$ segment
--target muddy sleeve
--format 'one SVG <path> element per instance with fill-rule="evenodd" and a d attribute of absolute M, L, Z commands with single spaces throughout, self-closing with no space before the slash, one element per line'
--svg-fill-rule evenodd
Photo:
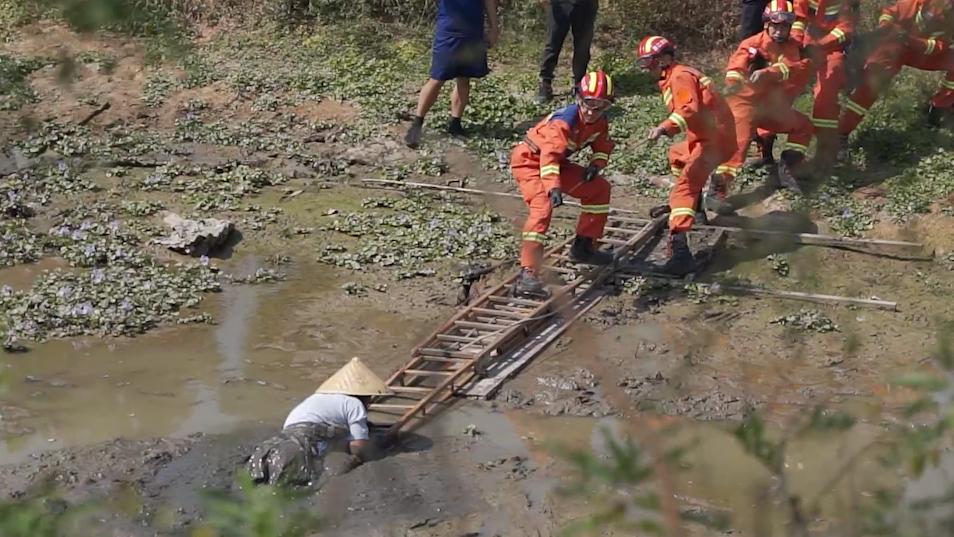
<path fill-rule="evenodd" d="M 565 121 L 558 119 L 553 119 L 537 130 L 537 139 L 540 150 L 540 177 L 547 192 L 559 186 L 560 167 L 565 157 L 570 133 L 570 127 Z"/>
<path fill-rule="evenodd" d="M 351 441 L 358 440 L 367 440 L 370 438 L 367 412 L 362 404 L 358 400 L 350 401 L 345 410 Z"/>
<path fill-rule="evenodd" d="M 608 130 L 609 128 L 608 123 L 604 120 L 602 123 L 600 132 L 595 140 L 592 144 L 592 155 L 590 163 L 601 169 L 605 168 L 608 164 L 608 160 L 616 144 L 610 139 Z"/>
<path fill-rule="evenodd" d="M 726 85 L 744 84 L 747 79 L 747 75 L 749 67 L 749 52 L 744 45 L 739 47 L 730 57 L 727 68 L 725 80 Z"/>
<path fill-rule="evenodd" d="M 701 103 L 701 99 L 698 81 L 688 73 L 682 72 L 673 75 L 670 87 L 673 100 L 673 111 L 670 115 L 661 125 L 665 128 L 667 135 L 672 136 L 681 132 L 687 132 L 695 127 Z"/>

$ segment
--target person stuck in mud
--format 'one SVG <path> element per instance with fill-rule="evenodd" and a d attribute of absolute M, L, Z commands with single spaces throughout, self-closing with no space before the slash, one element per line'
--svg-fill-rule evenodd
<path fill-rule="evenodd" d="M 550 294 L 538 276 L 553 209 L 563 204 L 563 194 L 571 195 L 581 200 L 581 210 L 570 255 L 572 261 L 592 265 L 606 265 L 613 262 L 613 254 L 599 251 L 596 241 L 602 237 L 609 212 L 611 185 L 601 174 L 615 145 L 609 135 L 609 125 L 605 116 L 614 101 L 613 80 L 601 70 L 585 74 L 576 91 L 577 101 L 552 113 L 528 131 L 523 141 L 517 144 L 511 154 L 511 170 L 530 212 L 523 228 L 520 261 L 522 269 L 514 286 L 515 294 L 528 297 L 545 298 Z M 591 159 L 587 167 L 570 162 L 570 156 L 587 147 L 592 147 Z"/>
<path fill-rule="evenodd" d="M 315 393 L 303 401 L 290 412 L 280 433 L 262 443 L 253 453 L 248 461 L 247 468 L 255 483 L 293 485 L 308 485 L 314 482 L 321 473 L 324 456 L 344 441 L 344 449 L 352 455 L 347 469 L 353 468 L 371 459 L 374 453 L 374 447 L 370 438 L 367 411 L 371 397 L 390 393 L 386 384 L 356 357 L 319 386 Z"/>

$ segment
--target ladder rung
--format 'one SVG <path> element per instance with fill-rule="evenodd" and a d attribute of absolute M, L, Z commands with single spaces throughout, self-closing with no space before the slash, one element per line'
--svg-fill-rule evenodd
<path fill-rule="evenodd" d="M 599 239 L 599 242 L 615 245 L 623 245 L 627 244 L 628 241 L 617 239 L 610 238 L 606 237 L 602 237 L 604 238 Z"/>
<path fill-rule="evenodd" d="M 421 355 L 420 358 L 425 361 L 436 363 L 455 364 L 459 364 L 468 363 L 474 360 L 473 358 L 469 359 L 453 358 L 449 358 L 434 356 Z"/>
<path fill-rule="evenodd" d="M 503 304 L 496 304 L 495 309 L 509 312 L 517 314 L 520 314 L 522 318 L 529 316 L 532 312 L 532 310 L 525 307 L 523 308 L 515 306 Z"/>
<path fill-rule="evenodd" d="M 459 371 L 455 370 L 451 371 L 445 370 L 437 371 L 427 370 L 411 369 L 407 369 L 402 372 L 407 375 L 420 376 L 450 376 L 454 375 Z"/>
<path fill-rule="evenodd" d="M 518 321 L 500 316 L 473 316 L 470 320 L 496 325 L 505 326 L 511 326 L 518 323 Z"/>
<path fill-rule="evenodd" d="M 404 392 L 405 393 L 428 393 L 434 390 L 431 388 L 421 387 L 399 386 L 388 386 L 389 390 L 398 393 Z"/>
<path fill-rule="evenodd" d="M 480 353 L 481 349 L 474 349 L 473 352 L 464 352 L 467 350 L 453 350 L 437 348 L 421 348 L 418 352 L 423 355 L 435 357 L 457 358 L 466 359 L 472 359 L 475 355 Z"/>
<path fill-rule="evenodd" d="M 509 327 L 509 325 L 484 323 L 468 321 L 454 321 L 454 324 L 461 327 L 470 328 L 474 328 L 494 331 L 500 329 L 501 332 Z"/>
<path fill-rule="evenodd" d="M 564 274 L 576 274 L 578 271 L 571 269 L 549 265 L 543 265 L 543 268 L 549 270 Z"/>
<path fill-rule="evenodd" d="M 516 312 L 500 309 L 502 308 L 488 309 L 475 307 L 470 310 L 478 313 L 482 313 L 492 315 L 497 315 L 502 317 L 506 317 L 520 320 L 525 318 L 527 316 Z"/>
<path fill-rule="evenodd" d="M 509 297 L 493 295 L 487 299 L 495 303 L 506 304 L 510 303 L 529 306 L 537 307 L 543 304 L 545 302 L 525 299 L 513 297 Z"/>
<path fill-rule="evenodd" d="M 385 409 L 392 410 L 406 410 L 414 408 L 417 405 L 403 405 L 391 404 L 373 403 L 369 405 L 368 410 L 374 411 L 375 410 L 381 410 Z"/>
<path fill-rule="evenodd" d="M 603 231 L 606 231 L 625 234 L 632 235 L 639 233 L 643 229 L 634 229 L 622 228 L 610 226 L 606 226 Z"/>
<path fill-rule="evenodd" d="M 469 343 L 477 345 L 482 345 L 484 340 L 480 339 L 476 337 L 468 337 L 455 335 L 445 334 L 436 334 L 436 339 L 443 341 L 452 342 Z"/>

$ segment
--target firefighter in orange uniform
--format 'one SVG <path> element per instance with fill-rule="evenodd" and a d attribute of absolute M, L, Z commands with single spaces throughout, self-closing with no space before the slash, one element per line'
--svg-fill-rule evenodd
<path fill-rule="evenodd" d="M 765 31 L 743 41 L 729 60 L 726 76 L 727 101 L 734 115 L 738 145 L 731 158 L 718 168 L 712 179 L 706 199 L 707 207 L 719 213 L 729 213 L 733 210 L 725 201 L 729 186 L 741 169 L 752 137 L 757 132 L 763 140 L 778 133 L 789 134 L 778 167 L 781 185 L 796 192 L 800 190 L 794 174 L 804 160 L 813 131 L 811 122 L 806 116 L 792 108 L 794 100 L 807 81 L 811 61 L 801 58 L 799 44 L 790 38 L 790 31 L 795 20 L 791 3 L 784 0 L 771 0 L 764 13 Z"/>
<path fill-rule="evenodd" d="M 830 165 L 838 146 L 837 126 L 840 113 L 839 96 L 847 81 L 845 49 L 853 35 L 858 17 L 857 0 L 794 0 L 793 4 L 796 20 L 792 27 L 791 38 L 806 49 L 816 71 L 816 82 L 814 88 L 814 101 L 811 119 L 817 141 L 816 160 L 826 167 Z"/>
<path fill-rule="evenodd" d="M 946 77 L 930 102 L 928 110 L 928 123 L 934 125 L 939 124 L 943 114 L 954 106 L 954 52 L 951 47 L 950 32 L 954 13 L 951 0 L 903 0 L 884 9 L 879 19 L 879 26 L 875 33 L 880 39 L 878 46 L 865 63 L 863 80 L 847 99 L 838 125 L 842 148 L 846 147 L 847 137 L 859 124 L 880 93 L 904 65 L 931 71 L 947 71 Z"/>
<path fill-rule="evenodd" d="M 515 295 L 544 298 L 550 295 L 539 276 L 540 264 L 553 209 L 563 204 L 564 194 L 579 198 L 582 206 L 570 255 L 574 262 L 604 266 L 613 262 L 613 254 L 598 251 L 596 241 L 602 237 L 609 211 L 611 185 L 601 174 L 615 145 L 609 136 L 609 126 L 605 114 L 614 100 L 613 80 L 602 71 L 588 72 L 578 85 L 576 102 L 552 113 L 528 131 L 524 140 L 515 147 L 511 156 L 511 169 L 529 209 L 529 216 L 523 228 L 520 262 L 522 268 L 514 287 Z M 592 149 L 591 162 L 585 167 L 569 161 L 572 154 L 587 147 Z"/>
<path fill-rule="evenodd" d="M 657 77 L 662 96 L 670 114 L 667 119 L 649 132 L 648 138 L 652 140 L 685 132 L 686 139 L 671 146 L 669 152 L 670 167 L 678 179 L 669 197 L 669 260 L 658 270 L 681 277 L 695 269 L 695 260 L 688 244 L 687 232 L 692 228 L 697 212 L 701 205 L 701 193 L 709 176 L 718 165 L 730 157 L 736 146 L 732 113 L 725 101 L 715 89 L 711 79 L 695 69 L 676 62 L 674 45 L 664 37 L 650 36 L 641 40 L 636 53 L 639 66 Z"/>

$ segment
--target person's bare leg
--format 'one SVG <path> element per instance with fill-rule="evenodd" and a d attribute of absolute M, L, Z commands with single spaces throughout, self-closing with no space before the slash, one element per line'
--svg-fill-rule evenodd
<path fill-rule="evenodd" d="M 456 79 L 451 98 L 451 120 L 447 130 L 453 135 L 458 136 L 467 136 L 461 124 L 461 118 L 469 101 L 471 82 L 470 78 L 462 78 Z"/>
<path fill-rule="evenodd" d="M 438 98 L 444 82 L 440 80 L 429 79 L 422 88 L 420 92 L 415 116 L 412 121 L 412 125 L 408 130 L 405 136 L 405 143 L 408 147 L 417 148 L 419 144 L 424 118 Z"/>

